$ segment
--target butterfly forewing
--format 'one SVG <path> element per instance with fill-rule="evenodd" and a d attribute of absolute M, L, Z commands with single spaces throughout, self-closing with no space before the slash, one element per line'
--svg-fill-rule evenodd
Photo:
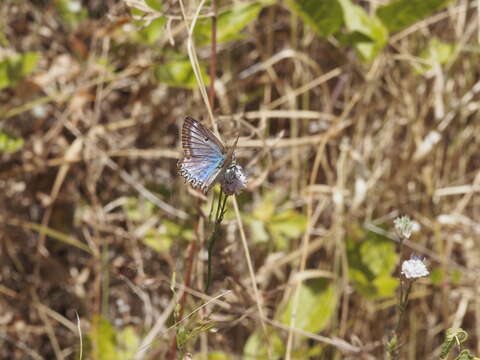
<path fill-rule="evenodd" d="M 214 134 L 197 121 L 190 117 L 186 117 L 182 129 L 182 145 L 185 156 L 178 164 L 180 174 L 195 188 L 199 188 L 205 193 L 209 190 L 223 169 L 226 158 L 226 152 L 224 146 Z"/>
<path fill-rule="evenodd" d="M 197 121 L 190 117 L 186 117 L 182 129 L 182 145 L 186 156 L 205 155 L 211 155 L 215 154 L 221 155 L 225 153 L 225 149 L 223 145 L 217 137 L 212 132 Z"/>

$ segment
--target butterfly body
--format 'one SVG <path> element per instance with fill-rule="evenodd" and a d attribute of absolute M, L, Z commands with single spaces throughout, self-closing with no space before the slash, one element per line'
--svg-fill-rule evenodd
<path fill-rule="evenodd" d="M 182 128 L 181 139 L 184 156 L 178 163 L 179 174 L 194 188 L 202 190 L 205 194 L 216 182 L 220 182 L 225 193 L 230 195 L 238 192 L 246 187 L 246 179 L 241 170 L 240 166 L 236 164 L 234 150 L 234 146 L 227 151 L 225 147 L 219 139 L 208 129 L 199 122 L 190 117 L 186 117 Z"/>

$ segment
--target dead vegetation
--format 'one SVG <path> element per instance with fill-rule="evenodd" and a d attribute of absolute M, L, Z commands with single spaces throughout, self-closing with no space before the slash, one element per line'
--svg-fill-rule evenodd
<path fill-rule="evenodd" d="M 267 345 L 274 354 L 278 341 L 286 346 L 291 332 L 281 316 L 300 279 L 328 282 L 334 298 L 327 322 L 316 332 L 293 331 L 293 359 L 381 358 L 396 319 L 394 289 L 376 287 L 388 295 L 362 293 L 352 268 L 355 246 L 371 236 L 389 237 L 394 217 L 408 213 L 419 225 L 405 249 L 426 256 L 432 275 L 414 287 L 408 310 L 400 358 L 437 359 L 447 328 L 462 327 L 470 336 L 465 345 L 478 354 L 480 350 L 478 283 L 480 216 L 480 123 L 478 113 L 480 102 L 478 2 L 461 0 L 390 38 L 387 48 L 370 64 L 361 63 L 354 50 L 329 39 L 319 38 L 280 4 L 263 9 L 257 19 L 248 26 L 242 39 L 218 44 L 215 116 L 223 138 L 227 143 L 240 132 L 237 156 L 249 175 L 249 190 L 237 197 L 240 219 L 231 211 L 224 220 L 222 237 L 214 249 L 212 290 L 203 292 L 207 270 L 206 243 L 212 229 L 208 222 L 209 206 L 186 186 L 176 172 L 176 159 L 180 156 L 178 133 L 185 115 L 207 120 L 209 116 L 198 90 L 184 89 L 158 81 L 158 68 L 186 51 L 187 34 L 178 3 L 165 6 L 172 19 L 153 42 L 139 30 L 124 2 L 90 0 L 81 3 L 82 17 L 68 18 L 54 1 L 4 1 L 0 5 L 0 58 L 28 52 L 39 53 L 35 71 L 0 91 L 0 130 L 11 139 L 24 139 L 18 151 L 0 151 L 0 358 L 62 359 L 79 357 L 79 325 L 83 335 L 83 358 L 110 359 L 99 338 L 108 331 L 134 340 L 135 358 L 162 359 L 172 355 L 176 328 L 193 332 L 184 349 L 199 356 L 221 350 L 228 359 L 242 358 L 247 340 L 257 331 L 262 343 L 260 305 L 271 343 Z M 446 63 L 430 63 L 420 56 L 433 38 L 453 46 L 454 52 Z M 260 295 L 254 294 L 238 224 L 243 224 Z M 208 66 L 212 58 L 209 45 L 195 48 L 201 63 Z M 186 321 L 175 323 L 174 312 L 176 303 L 181 305 L 176 320 L 192 314 Z M 368 258 L 372 263 L 385 256 L 379 249 Z M 192 2 L 185 11 L 193 15 L 196 8 Z M 278 227 L 294 219 L 289 229 Z M 316 346 L 322 352 L 305 355 Z"/>

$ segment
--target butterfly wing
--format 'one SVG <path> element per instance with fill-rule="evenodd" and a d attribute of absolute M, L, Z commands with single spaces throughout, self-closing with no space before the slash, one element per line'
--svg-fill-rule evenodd
<path fill-rule="evenodd" d="M 209 190 L 223 169 L 226 159 L 226 152 L 224 146 L 220 141 L 209 129 L 205 128 L 202 124 L 190 117 L 186 117 L 182 129 L 181 137 L 183 150 L 185 155 L 183 159 L 178 162 L 179 173 L 195 188 L 199 188 L 205 193 Z"/>

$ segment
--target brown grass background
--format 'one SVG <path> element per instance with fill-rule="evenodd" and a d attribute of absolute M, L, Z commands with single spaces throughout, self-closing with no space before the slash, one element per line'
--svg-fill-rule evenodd
<path fill-rule="evenodd" d="M 89 15 L 74 31 L 64 24 L 53 1 L 1 1 L 0 6 L 1 28 L 8 41 L 0 55 L 37 51 L 42 55 L 35 73 L 17 85 L 0 91 L 0 128 L 26 141 L 18 153 L 0 153 L 0 357 L 7 359 L 51 359 L 76 358 L 79 345 L 76 312 L 84 335 L 89 333 L 94 316 L 103 313 L 117 329 L 132 324 L 142 339 L 163 315 L 166 323 L 145 358 L 166 359 L 175 331 L 164 331 L 172 322 L 170 279 L 176 271 L 177 291 L 185 315 L 228 289 L 228 295 L 203 307 L 199 317 L 215 321 L 216 332 L 204 332 L 187 347 L 199 357 L 216 349 L 240 359 L 246 339 L 261 325 L 236 219 L 223 221 L 224 235 L 215 247 L 214 280 L 210 294 L 203 293 L 206 267 L 205 242 L 211 228 L 207 227 L 204 202 L 176 175 L 176 159 L 180 156 L 178 133 L 185 115 L 207 120 L 207 112 L 198 91 L 171 87 L 156 81 L 151 68 L 166 61 L 170 50 L 186 54 L 186 31 L 183 21 L 173 19 L 170 30 L 151 45 L 134 40 L 124 27 L 132 22 L 128 7 L 120 1 L 82 1 Z M 445 275 L 438 284 L 425 278 L 414 288 L 407 314 L 400 359 L 436 359 L 447 328 L 459 325 L 470 333 L 466 346 L 480 354 L 479 247 L 480 191 L 480 90 L 478 1 L 461 0 L 390 38 L 387 48 L 370 64 L 362 63 L 351 48 L 340 46 L 334 38 L 320 39 L 280 3 L 263 9 L 257 20 L 246 27 L 244 39 L 218 45 L 215 115 L 224 140 L 230 141 L 240 132 L 237 156 L 250 177 L 249 189 L 238 197 L 241 214 L 250 214 L 269 190 L 280 189 L 297 211 L 306 215 L 311 206 L 306 269 L 327 271 L 334 277 L 340 301 L 330 325 L 320 334 L 330 339 L 339 338 L 363 350 L 354 354 L 329 344 L 317 358 L 379 359 L 384 357 L 384 344 L 395 323 L 395 299 L 371 300 L 358 296 L 338 262 L 345 261 L 345 238 L 353 227 L 392 229 L 393 218 L 408 213 L 420 226 L 405 249 L 425 255 L 430 269 L 440 269 Z M 292 290 L 302 251 L 302 235 L 280 252 L 252 242 L 249 227 L 245 229 L 266 317 L 271 319 Z M 176 241 L 167 252 L 155 252 L 140 241 L 145 229 L 160 226 L 166 219 L 192 231 L 194 241 Z M 456 54 L 452 61 L 421 76 L 413 70 L 419 55 L 433 36 L 456 45 Z M 158 206 L 150 217 L 141 220 L 143 230 L 127 218 L 124 205 L 131 196 L 143 204 L 149 196 Z M 209 46 L 196 49 L 200 61 L 208 66 L 211 56 Z M 167 4 L 167 13 L 181 15 L 177 2 Z M 274 324 L 285 343 L 289 332 Z M 450 275 L 454 270 L 462 274 L 457 282 Z M 367 10 L 378 2 L 362 1 Z M 187 11 L 193 14 L 196 4 L 188 3 Z M 95 356 L 84 348 L 84 359 Z M 437 133 L 438 143 L 427 146 Z"/>

